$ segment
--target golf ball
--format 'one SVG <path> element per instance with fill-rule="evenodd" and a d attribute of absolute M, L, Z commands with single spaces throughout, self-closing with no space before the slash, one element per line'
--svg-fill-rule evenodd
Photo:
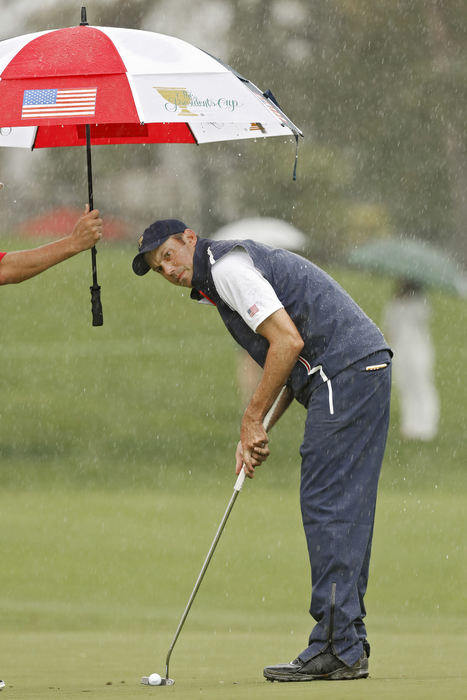
<path fill-rule="evenodd" d="M 156 686 L 161 684 L 161 676 L 157 673 L 151 673 L 148 679 L 149 685 Z"/>

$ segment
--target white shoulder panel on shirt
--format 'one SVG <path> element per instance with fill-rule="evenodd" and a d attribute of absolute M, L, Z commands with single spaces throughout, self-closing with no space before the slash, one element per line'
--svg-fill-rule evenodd
<path fill-rule="evenodd" d="M 259 270 L 255 267 L 251 258 L 244 249 L 237 247 L 215 262 L 211 268 L 215 287 L 221 298 L 230 308 L 236 311 L 253 331 L 268 317 L 283 306 L 270 283 L 264 278 Z"/>

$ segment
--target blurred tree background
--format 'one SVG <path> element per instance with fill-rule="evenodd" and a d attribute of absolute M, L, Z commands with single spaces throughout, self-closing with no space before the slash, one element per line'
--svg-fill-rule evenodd
<path fill-rule="evenodd" d="M 212 144 L 199 147 L 175 145 L 124 146 L 93 148 L 95 203 L 105 215 L 126 218 L 136 234 L 155 218 L 178 216 L 203 235 L 213 234 L 219 226 L 246 216 L 271 216 L 286 219 L 310 236 L 310 251 L 319 261 L 337 261 L 346 248 L 364 240 L 392 233 L 419 237 L 444 247 L 464 266 L 467 262 L 465 227 L 467 216 L 466 106 L 467 102 L 467 3 L 463 0 L 393 0 L 376 3 L 368 0 L 206 0 L 201 4 L 181 0 L 87 0 L 88 20 L 93 25 L 139 28 L 178 36 L 221 58 L 264 90 L 270 88 L 287 114 L 304 131 L 305 139 L 299 142 L 298 181 L 292 182 L 295 143 L 279 139 L 251 142 Z M 87 197 L 84 149 L 63 149 L 29 153 L 13 149 L 0 150 L 0 177 L 5 183 L 2 212 L 4 231 L 13 231 L 25 218 L 56 206 L 81 204 Z M 1 38 L 79 23 L 81 0 L 53 1 L 3 0 Z"/>
<path fill-rule="evenodd" d="M 380 321 L 393 284 L 342 265 L 354 245 L 389 234 L 415 236 L 438 245 L 467 268 L 466 203 L 467 0 L 19 0 L 1 0 L 0 40 L 30 32 L 79 24 L 81 4 L 86 4 L 90 24 L 146 29 L 179 37 L 221 58 L 264 90 L 270 88 L 289 117 L 305 132 L 300 142 L 297 181 L 292 180 L 296 141 L 281 138 L 197 146 L 165 145 L 93 147 L 94 202 L 107 220 L 116 216 L 128 221 L 129 242 L 99 245 L 99 280 L 103 287 L 104 327 L 92 330 L 89 301 L 90 260 L 81 255 L 24 284 L 1 288 L 3 327 L 0 426 L 2 560 L 0 570 L 0 671 L 14 697 L 51 697 L 51 691 L 70 698 L 102 697 L 104 691 L 133 699 L 135 678 L 164 653 L 234 481 L 233 459 L 244 402 L 238 390 L 235 346 L 214 310 L 188 302 L 186 290 L 173 288 L 151 274 L 140 280 L 129 269 L 138 235 L 154 219 L 175 216 L 205 236 L 232 221 L 253 216 L 284 218 L 309 236 L 308 254 L 324 265 L 375 321 Z M 379 502 L 369 606 L 376 661 L 367 695 L 351 688 L 351 697 L 465 698 L 466 596 L 462 595 L 467 577 L 465 493 L 467 489 L 465 300 L 436 291 L 430 293 L 436 354 L 435 378 L 441 400 L 440 430 L 432 441 L 403 439 L 399 427 L 400 406 L 394 401 Z M 256 672 L 270 659 L 290 658 L 300 634 L 306 639 L 309 578 L 298 509 L 299 447 L 305 413 L 297 403 L 274 430 L 269 467 L 244 491 L 192 612 L 196 625 L 188 626 L 177 697 L 193 697 L 193 689 L 212 697 L 264 697 Z M 81 206 L 87 199 L 86 156 L 84 148 L 28 151 L 0 148 L 1 250 L 37 245 L 33 239 L 19 241 L 17 231 L 28 218 L 64 206 Z"/>

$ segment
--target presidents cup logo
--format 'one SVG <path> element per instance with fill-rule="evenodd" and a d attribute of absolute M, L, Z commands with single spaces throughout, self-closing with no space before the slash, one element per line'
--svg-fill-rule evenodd
<path fill-rule="evenodd" d="M 138 240 L 138 248 L 141 249 L 143 242 L 143 236 L 142 234 Z"/>
<path fill-rule="evenodd" d="M 159 93 L 166 101 L 165 109 L 170 112 L 175 112 L 179 109 L 178 115 L 183 116 L 198 116 L 198 114 L 189 110 L 188 107 L 191 103 L 191 96 L 186 89 L 182 88 L 167 87 L 165 88 L 156 88 Z"/>
<path fill-rule="evenodd" d="M 165 101 L 165 108 L 168 112 L 176 114 L 179 116 L 203 116 L 203 109 L 216 110 L 231 112 L 235 111 L 239 105 L 238 100 L 226 97 L 213 97 L 201 98 L 195 95 L 183 87 L 154 87 Z M 198 111 L 192 111 L 195 107 Z"/>

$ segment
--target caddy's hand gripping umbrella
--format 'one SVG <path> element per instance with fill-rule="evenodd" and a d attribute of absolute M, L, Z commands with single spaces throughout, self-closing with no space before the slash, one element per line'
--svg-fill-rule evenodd
<path fill-rule="evenodd" d="M 93 209 L 91 145 L 146 143 L 202 143 L 274 136 L 294 136 L 297 143 L 301 132 L 284 114 L 269 91 L 264 93 L 221 61 L 177 38 L 146 31 L 111 27 L 95 27 L 87 25 L 86 10 L 82 8 L 80 26 L 28 34 L 0 42 L 0 146 L 38 148 L 85 145 L 87 149 L 89 204 Z M 96 266 L 96 251 L 92 248 L 93 283 L 91 288 L 93 325 L 102 325 L 103 320 Z"/>

